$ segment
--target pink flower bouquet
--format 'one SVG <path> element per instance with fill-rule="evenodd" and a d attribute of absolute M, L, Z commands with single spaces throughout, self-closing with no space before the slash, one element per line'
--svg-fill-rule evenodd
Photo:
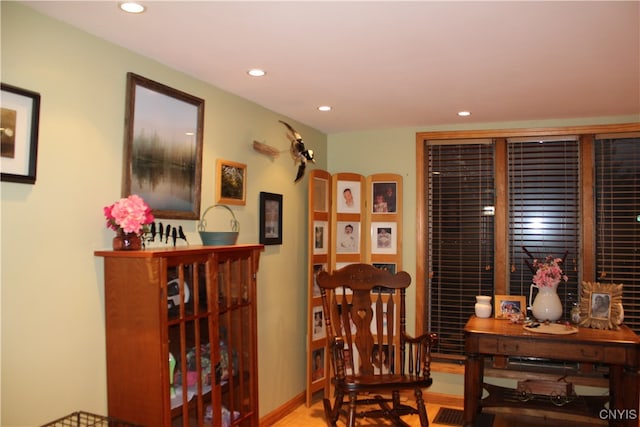
<path fill-rule="evenodd" d="M 560 258 L 554 258 L 551 256 L 547 256 L 544 262 L 534 259 L 533 266 L 536 270 L 533 280 L 534 284 L 540 287 L 546 286 L 550 287 L 560 282 L 560 280 L 567 281 L 568 277 L 564 275 L 560 265 L 564 261 Z"/>
<path fill-rule="evenodd" d="M 116 231 L 122 230 L 125 233 L 131 233 L 140 234 L 146 230 L 146 225 L 153 222 L 154 218 L 149 207 L 140 196 L 134 194 L 120 200 L 109 206 L 104 207 L 104 214 L 107 221 L 106 226 Z"/>

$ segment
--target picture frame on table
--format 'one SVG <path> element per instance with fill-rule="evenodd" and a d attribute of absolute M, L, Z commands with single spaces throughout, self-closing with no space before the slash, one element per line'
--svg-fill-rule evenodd
<path fill-rule="evenodd" d="M 623 284 L 602 284 L 598 282 L 583 282 L 582 285 L 580 303 L 580 326 L 601 329 L 619 329 L 619 325 L 623 323 L 624 313 L 622 302 Z"/>
<path fill-rule="evenodd" d="M 38 145 L 40 106 L 41 97 L 39 93 L 7 84 L 1 82 L 0 111 L 0 155 L 1 167 L 0 180 L 10 182 L 28 184 L 35 184 L 36 178 Z"/>
<path fill-rule="evenodd" d="M 513 315 L 526 315 L 526 296 L 510 295 L 495 295 L 495 302 L 494 313 L 496 319 L 509 319 Z"/>
<path fill-rule="evenodd" d="M 264 192 L 260 192 L 259 198 L 260 202 L 260 214 L 259 243 L 266 245 L 282 245 L 283 203 L 283 196 L 279 194 Z"/>
<path fill-rule="evenodd" d="M 123 174 L 122 195 L 138 194 L 150 206 L 155 218 L 186 219 L 199 219 L 200 213 L 202 167 L 204 107 L 204 100 L 179 90 L 130 72 L 127 75 Z"/>
<path fill-rule="evenodd" d="M 218 159 L 216 163 L 216 176 L 217 180 L 216 191 L 216 199 L 218 203 L 234 205 L 246 205 L 247 168 L 246 164 L 244 164 L 228 160 Z"/>

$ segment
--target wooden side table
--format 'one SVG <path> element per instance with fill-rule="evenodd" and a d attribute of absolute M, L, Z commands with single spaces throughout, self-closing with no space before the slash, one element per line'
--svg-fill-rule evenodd
<path fill-rule="evenodd" d="M 531 357 L 590 363 L 601 363 L 609 366 L 610 408 L 616 410 L 605 414 L 611 426 L 637 427 L 640 416 L 640 377 L 638 373 L 640 366 L 640 338 L 630 329 L 623 325 L 618 331 L 580 328 L 577 333 L 566 335 L 544 334 L 528 331 L 520 324 L 514 324 L 505 320 L 485 319 L 472 316 L 464 328 L 466 358 L 464 386 L 465 390 L 464 409 L 465 427 L 473 427 L 477 413 L 482 409 L 482 397 L 484 370 L 484 355 Z"/>

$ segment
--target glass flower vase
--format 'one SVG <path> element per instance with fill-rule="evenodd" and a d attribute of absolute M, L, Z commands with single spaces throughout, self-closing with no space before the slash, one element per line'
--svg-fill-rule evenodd
<path fill-rule="evenodd" d="M 534 287 L 538 289 L 538 292 L 532 305 L 532 314 L 537 320 L 542 322 L 547 321 L 556 321 L 562 317 L 563 307 L 557 292 L 559 281 L 558 281 L 549 286 L 539 286 L 532 283 L 530 290 L 530 296 L 529 301 L 531 301 Z"/>
<path fill-rule="evenodd" d="M 121 230 L 119 230 L 113 240 L 112 244 L 113 250 L 140 250 L 142 247 L 142 239 L 138 234 L 134 233 L 126 233 Z"/>

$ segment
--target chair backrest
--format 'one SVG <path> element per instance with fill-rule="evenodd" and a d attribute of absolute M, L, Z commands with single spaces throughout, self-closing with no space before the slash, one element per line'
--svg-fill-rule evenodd
<path fill-rule="evenodd" d="M 367 264 L 351 264 L 330 274 L 325 271 L 318 273 L 317 281 L 321 291 L 327 336 L 330 345 L 334 346 L 332 361 L 335 374 L 341 379 L 346 375 L 364 374 L 368 375 L 396 373 L 399 368 L 398 359 L 402 359 L 404 351 L 399 344 L 405 333 L 405 292 L 411 281 L 410 275 L 404 271 L 394 274 Z"/>

